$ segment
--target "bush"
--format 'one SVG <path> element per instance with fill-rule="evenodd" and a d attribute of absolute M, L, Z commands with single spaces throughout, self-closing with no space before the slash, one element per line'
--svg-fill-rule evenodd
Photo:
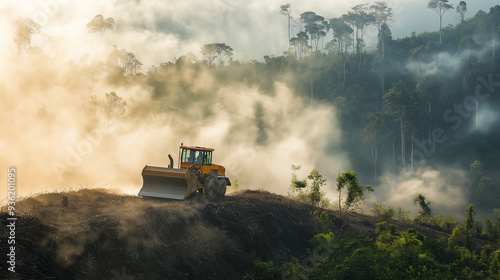
<path fill-rule="evenodd" d="M 331 231 L 333 227 L 333 221 L 329 214 L 323 211 L 315 210 L 311 213 L 315 228 L 316 232 L 321 233 L 327 233 Z"/>
<path fill-rule="evenodd" d="M 242 278 L 244 279 L 248 279 L 271 280 L 280 279 L 282 278 L 281 273 L 281 272 L 272 261 L 263 262 L 263 261 L 256 259 L 253 263 L 253 270 L 248 272 L 247 270 L 247 274 Z"/>
<path fill-rule="evenodd" d="M 395 213 L 393 207 L 386 208 L 382 205 L 375 202 L 373 205 L 374 206 L 370 208 L 370 211 L 376 216 L 381 218 L 386 221 L 388 221 L 394 219 Z"/>

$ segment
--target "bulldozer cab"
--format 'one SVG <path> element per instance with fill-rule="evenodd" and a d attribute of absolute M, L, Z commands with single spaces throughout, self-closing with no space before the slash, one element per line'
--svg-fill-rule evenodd
<path fill-rule="evenodd" d="M 202 175 L 209 174 L 212 170 L 212 153 L 213 149 L 208 148 L 196 147 L 191 147 L 181 146 L 180 149 L 180 154 L 179 152 L 180 157 L 179 161 L 180 165 L 179 168 L 182 169 L 191 167 L 193 165 L 200 170 Z"/>

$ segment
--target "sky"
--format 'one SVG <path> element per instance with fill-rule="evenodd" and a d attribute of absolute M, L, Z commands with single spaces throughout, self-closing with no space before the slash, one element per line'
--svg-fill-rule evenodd
<path fill-rule="evenodd" d="M 242 60 L 263 60 L 263 55 L 280 56 L 287 47 L 287 21 L 285 16 L 279 14 L 280 4 L 291 3 L 292 17 L 298 17 L 302 12 L 313 11 L 327 19 L 340 16 L 356 5 L 362 3 L 371 3 L 375 1 L 329 1 L 267 0 L 212 0 L 208 1 L 190 0 L 147 1 L 137 0 L 113 0 L 109 1 L 81 0 L 20 0 L 18 1 L 2 1 L 0 7 L 2 14 L 12 16 L 19 15 L 32 18 L 42 25 L 42 30 L 50 36 L 64 38 L 67 45 L 72 49 L 78 44 L 82 49 L 76 49 L 68 59 L 77 59 L 85 52 L 92 52 L 93 46 L 85 46 L 86 24 L 97 14 L 114 18 L 116 22 L 115 30 L 104 35 L 103 41 L 133 52 L 139 57 L 146 67 L 173 60 L 189 52 L 201 57 L 200 50 L 203 45 L 209 43 L 225 43 L 234 49 L 235 59 Z M 427 8 L 427 0 L 388 0 L 387 3 L 393 8 L 394 17 L 390 25 L 394 38 L 409 36 L 412 31 L 418 32 L 438 30 L 439 17 L 435 12 Z M 468 1 L 468 11 L 465 17 L 471 17 L 481 9 L 488 12 L 490 7 L 499 3 L 489 0 Z M 455 9 L 446 12 L 443 18 L 443 26 L 459 23 Z M 369 49 L 375 46 L 377 30 L 373 27 L 364 35 Z M 460 1 L 450 1 L 455 7 Z"/>

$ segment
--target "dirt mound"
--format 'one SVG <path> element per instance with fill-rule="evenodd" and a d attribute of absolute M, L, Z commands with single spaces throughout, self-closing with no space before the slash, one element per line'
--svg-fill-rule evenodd
<path fill-rule="evenodd" d="M 16 228 L 16 273 L 8 273 L 6 267 L 8 246 L 7 242 L 0 242 L 0 279 L 241 279 L 256 257 L 266 261 L 270 260 L 279 265 L 290 261 L 292 257 L 307 258 L 309 241 L 316 233 L 310 206 L 283 196 L 261 191 L 245 191 L 209 201 L 199 195 L 185 201 L 144 198 L 114 193 L 103 189 L 83 189 L 75 192 L 41 194 L 18 202 L 16 206 L 18 217 Z M 337 212 L 328 210 L 327 212 L 333 220 L 333 233 L 350 232 L 375 238 L 375 228 L 380 219 L 356 213 L 344 226 L 336 218 Z M 426 235 L 433 237 L 446 237 L 450 234 L 417 225 L 393 221 L 400 231 L 412 227 Z M 0 240 L 6 240 L 8 233 L 6 213 L 0 213 L 1 227 Z M 61 203 L 67 199 L 67 206 Z"/>
<path fill-rule="evenodd" d="M 101 189 L 84 189 L 76 192 L 43 194 L 17 202 L 19 221 L 16 231 L 18 235 L 16 244 L 18 260 L 15 274 L 0 275 L 1 279 L 43 279 L 49 277 L 60 279 L 126 279 L 130 276 L 139 279 L 241 279 L 246 269 L 251 266 L 251 256 L 280 263 L 288 262 L 292 256 L 306 256 L 309 242 L 315 233 L 309 214 L 309 206 L 284 197 L 265 192 L 247 191 L 210 201 L 200 197 L 185 201 L 174 201 L 144 198 L 117 194 Z M 4 240 L 8 233 L 3 225 L 0 239 Z M 7 244 L 2 241 L 0 251 L 7 252 Z M 0 258 L 2 265 L 7 262 L 3 253 Z M 63 197 L 67 197 L 67 207 L 62 206 Z M 6 214 L 2 214 L 2 223 L 6 222 Z M 3 267 L 0 273 L 7 273 Z"/>

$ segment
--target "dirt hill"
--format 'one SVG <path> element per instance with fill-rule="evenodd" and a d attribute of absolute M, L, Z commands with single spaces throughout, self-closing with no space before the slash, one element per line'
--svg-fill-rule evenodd
<path fill-rule="evenodd" d="M 18 202 L 16 206 L 18 218 L 16 226 L 16 273 L 8 273 L 6 268 L 8 245 L 5 241 L 8 233 L 6 212 L 0 214 L 2 229 L 0 233 L 0 279 L 241 279 L 256 257 L 280 264 L 290 261 L 291 257 L 305 258 L 308 254 L 309 240 L 316 234 L 315 225 L 312 220 L 310 206 L 279 195 L 261 191 L 245 191 L 209 201 L 199 196 L 186 201 L 174 201 L 117 194 L 103 189 L 84 189 L 74 192 L 41 194 Z M 342 226 L 334 211 L 328 211 L 334 221 L 333 232 L 347 231 L 371 237 L 375 237 L 375 225 L 379 220 L 371 216 L 355 215 L 349 224 Z M 422 227 L 416 227 L 421 233 L 436 237 L 448 235 L 442 232 Z M 400 230 L 416 225 L 396 223 Z M 67 206 L 63 207 L 63 197 L 68 197 Z"/>

